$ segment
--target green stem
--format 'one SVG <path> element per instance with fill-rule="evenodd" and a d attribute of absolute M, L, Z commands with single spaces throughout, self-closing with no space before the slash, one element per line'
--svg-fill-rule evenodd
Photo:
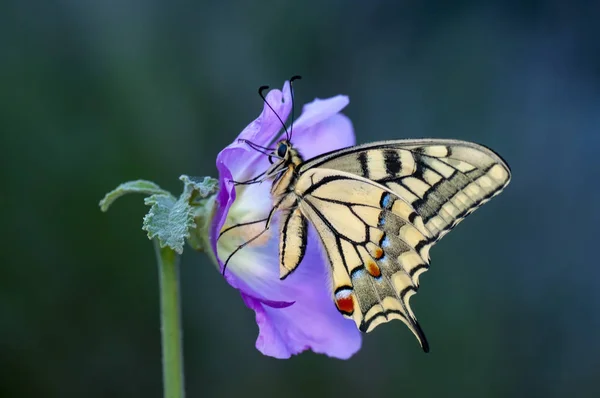
<path fill-rule="evenodd" d="M 158 263 L 160 284 L 161 306 L 161 317 L 163 380 L 164 398 L 183 398 L 185 394 L 184 389 L 184 380 L 180 313 L 179 280 L 179 255 L 169 247 L 161 248 L 158 242 L 155 238 L 154 243 Z"/>

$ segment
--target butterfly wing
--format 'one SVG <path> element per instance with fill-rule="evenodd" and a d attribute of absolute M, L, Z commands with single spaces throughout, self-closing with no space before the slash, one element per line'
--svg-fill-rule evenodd
<path fill-rule="evenodd" d="M 419 248 L 431 239 L 426 230 L 416 226 L 422 223 L 421 218 L 411 206 L 389 189 L 365 178 L 334 170 L 314 168 L 302 175 L 296 185 L 296 192 L 302 196 L 297 208 L 314 225 L 330 262 L 334 301 L 339 311 L 347 317 L 352 318 L 361 331 L 368 332 L 380 324 L 395 319 L 403 321 L 417 337 L 424 350 L 428 350 L 427 341 L 409 305 L 409 298 L 417 291 L 419 274 L 428 268 L 428 262 L 419 252 Z"/>
<path fill-rule="evenodd" d="M 300 198 L 297 210 L 315 226 L 331 265 L 334 300 L 339 311 L 355 321 L 360 330 L 368 332 L 380 324 L 393 319 L 401 319 L 416 336 L 424 350 L 428 350 L 426 339 L 409 305 L 409 298 L 417 291 L 419 275 L 429 268 L 429 248 L 464 218 L 501 191 L 510 181 L 510 170 L 504 161 L 490 149 L 473 143 L 451 140 L 402 140 L 368 144 L 326 154 L 310 160 L 301 166 L 295 192 Z M 296 212 L 294 218 L 301 219 Z"/>
<path fill-rule="evenodd" d="M 377 182 L 385 186 L 407 201 L 422 218 L 426 228 L 433 237 L 427 249 L 447 233 L 468 215 L 495 196 L 509 183 L 511 175 L 509 167 L 500 156 L 490 149 L 478 144 L 458 140 L 423 139 L 415 140 L 384 141 L 353 147 L 319 156 L 303 164 L 300 173 L 312 168 L 326 168 L 348 172 Z"/>

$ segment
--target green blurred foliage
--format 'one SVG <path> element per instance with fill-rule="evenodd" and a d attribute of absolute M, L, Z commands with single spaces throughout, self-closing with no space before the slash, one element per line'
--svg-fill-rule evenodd
<path fill-rule="evenodd" d="M 397 321 L 365 336 L 363 349 L 348 362 L 306 353 L 284 362 L 263 356 L 253 348 L 257 332 L 253 314 L 205 257 L 187 250 L 181 263 L 186 377 L 188 396 L 453 396 L 474 397 L 541 396 L 600 397 L 600 298 L 598 257 L 594 249 L 599 218 L 600 82 L 599 2 L 588 1 L 461 2 L 356 1 L 248 2 L 240 1 L 10 1 L 0 4 L 0 214 L 3 244 L 0 253 L 0 395 L 8 397 L 160 397 L 161 387 L 157 277 L 152 246 L 140 228 L 145 208 L 140 197 L 122 198 L 106 215 L 99 211 L 98 200 L 120 182 L 144 177 L 177 194 L 182 189 L 178 175 L 215 175 L 214 158 L 263 108 L 255 89 L 266 83 L 276 88 L 295 73 L 305 77 L 297 86 L 298 104 L 341 93 L 351 96 L 346 112 L 355 125 L 358 142 L 395 138 L 434 137 L 472 140 L 493 147 L 511 164 L 514 178 L 507 191 L 462 224 L 432 251 L 433 263 L 412 303 L 431 344 L 431 354 L 423 354 L 405 326 Z"/>

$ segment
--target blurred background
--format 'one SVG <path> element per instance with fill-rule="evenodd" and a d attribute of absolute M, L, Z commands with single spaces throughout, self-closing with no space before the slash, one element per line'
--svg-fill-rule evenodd
<path fill-rule="evenodd" d="M 254 315 L 204 255 L 187 250 L 181 265 L 187 396 L 337 396 L 600 397 L 600 275 L 597 249 L 600 191 L 600 2 L 588 1 L 451 2 L 310 0 L 289 2 L 119 0 L 115 1 L 56 0 L 39 2 L 10 0 L 0 4 L 0 209 L 2 249 L 0 253 L 0 396 L 5 397 L 161 397 L 161 379 L 158 281 L 152 245 L 140 228 L 145 209 L 141 196 L 121 198 L 107 215 L 99 211 L 98 200 L 122 181 L 146 178 L 177 194 L 181 191 L 180 174 L 215 176 L 214 158 L 263 108 L 255 89 L 265 84 L 277 87 L 295 73 L 304 77 L 296 86 L 298 104 L 338 94 L 348 94 L 352 103 L 344 111 L 354 123 L 358 142 L 397 138 L 437 137 L 470 140 L 495 148 L 513 168 L 513 181 L 506 191 L 449 234 L 432 252 L 432 269 L 422 277 L 420 293 L 411 301 L 431 344 L 431 354 L 424 354 L 404 324 L 396 321 L 365 336 L 362 351 L 346 362 L 307 352 L 284 362 L 263 356 L 254 347 L 257 331 Z"/>

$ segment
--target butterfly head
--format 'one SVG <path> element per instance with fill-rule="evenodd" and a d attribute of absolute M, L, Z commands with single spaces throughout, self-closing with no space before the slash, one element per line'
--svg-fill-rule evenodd
<path fill-rule="evenodd" d="M 287 140 L 281 140 L 281 141 L 277 143 L 276 150 L 269 156 L 269 160 L 272 165 L 273 163 L 273 157 L 275 156 L 283 160 L 284 160 L 289 156 L 288 153 L 291 147 L 291 143 Z"/>
<path fill-rule="evenodd" d="M 298 152 L 289 140 L 284 139 L 277 142 L 273 151 L 269 154 L 268 158 L 271 165 L 266 174 L 267 179 L 276 177 L 289 168 L 294 168 L 301 164 L 303 160 Z"/>
<path fill-rule="evenodd" d="M 293 130 L 294 108 L 294 98 L 292 84 L 294 81 L 300 79 L 300 76 L 294 76 L 289 80 L 291 101 L 292 123 L 288 129 L 283 120 L 267 100 L 263 92 L 268 89 L 268 86 L 261 86 L 258 91 L 259 95 L 267 108 L 271 110 L 280 123 L 285 133 L 285 138 L 277 141 L 274 147 L 268 146 L 263 146 L 246 139 L 240 139 L 237 141 L 245 143 L 255 150 L 267 156 L 271 166 L 265 171 L 259 175 L 247 181 L 240 182 L 236 182 L 236 185 L 243 185 L 259 183 L 267 179 L 272 179 L 276 181 L 288 170 L 291 174 L 295 174 L 295 168 L 304 162 L 302 158 L 296 149 L 294 149 L 291 142 Z"/>

